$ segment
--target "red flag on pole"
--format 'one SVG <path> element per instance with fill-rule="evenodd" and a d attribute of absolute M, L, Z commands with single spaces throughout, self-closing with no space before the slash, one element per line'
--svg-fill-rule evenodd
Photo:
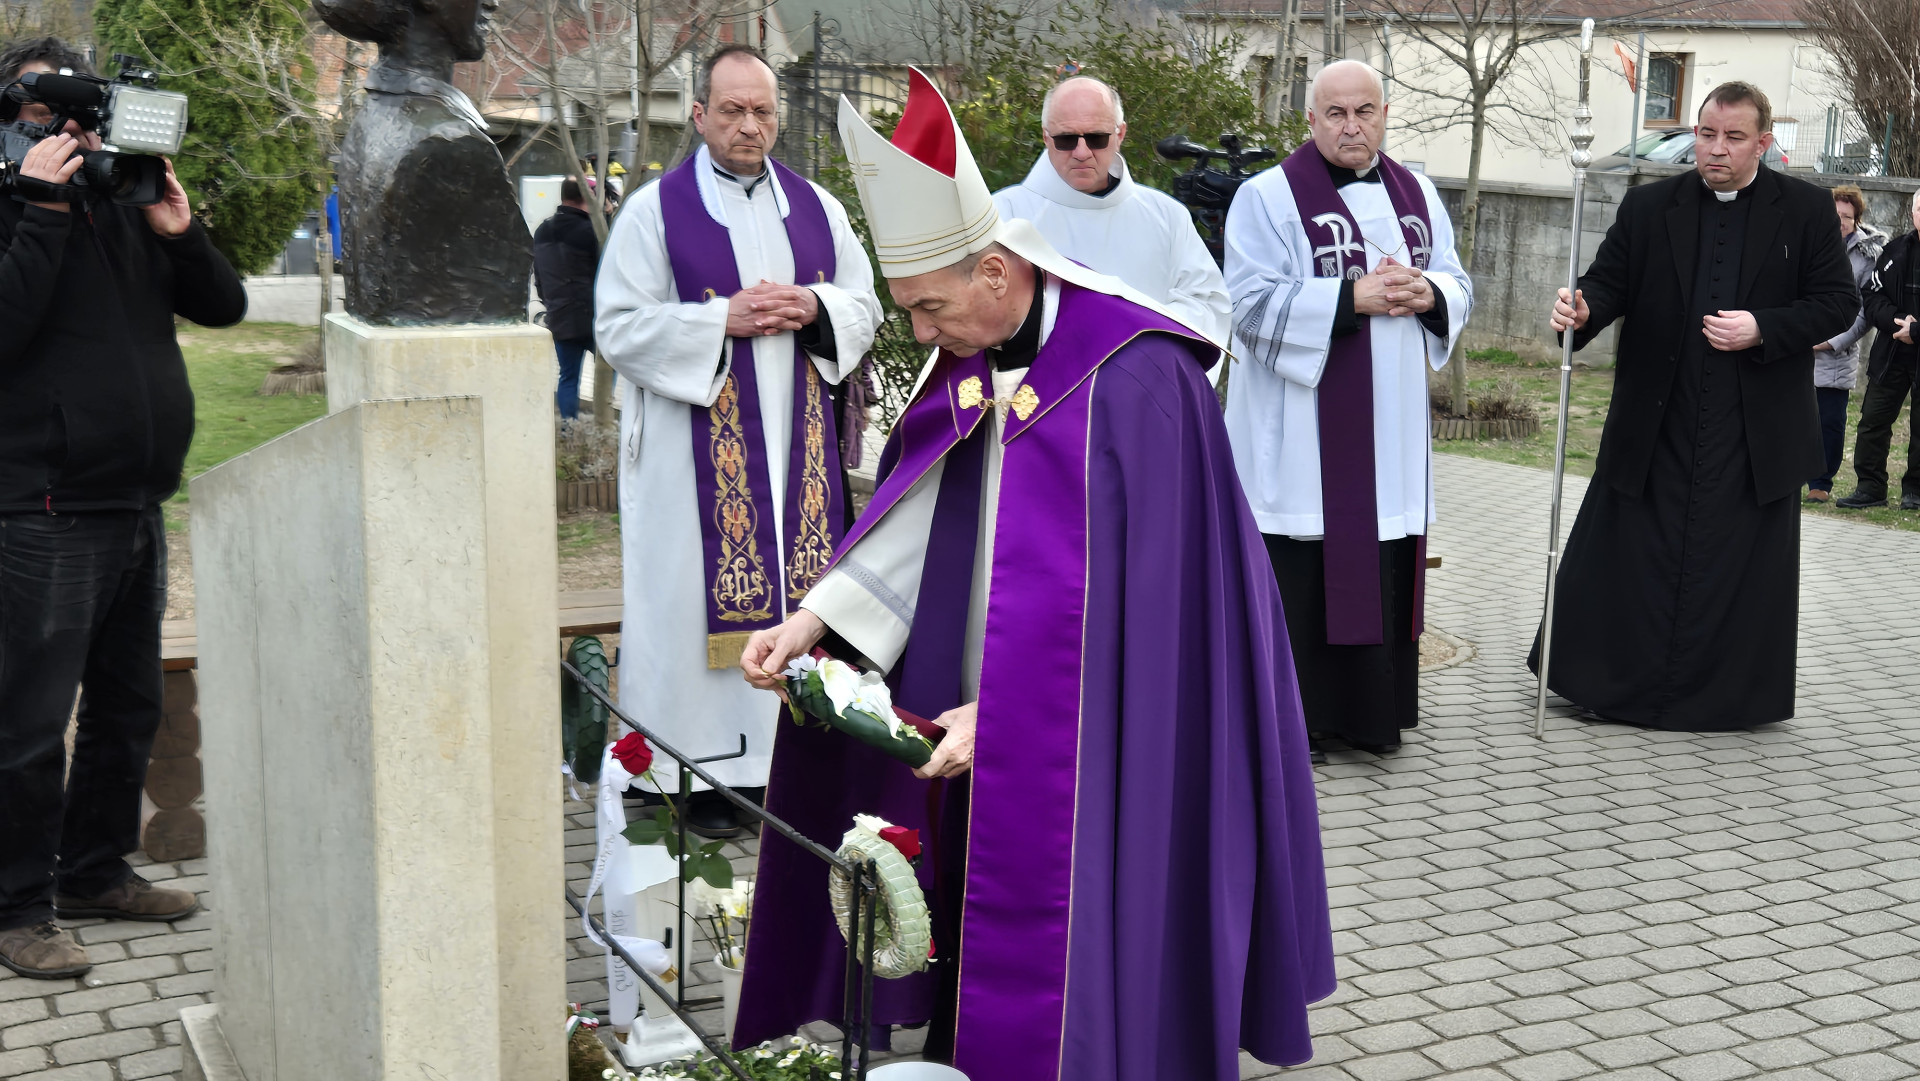
<path fill-rule="evenodd" d="M 1630 92 L 1637 93 L 1637 74 L 1635 62 L 1617 40 L 1614 44 L 1614 51 L 1623 64 L 1625 76 L 1629 85 Z"/>

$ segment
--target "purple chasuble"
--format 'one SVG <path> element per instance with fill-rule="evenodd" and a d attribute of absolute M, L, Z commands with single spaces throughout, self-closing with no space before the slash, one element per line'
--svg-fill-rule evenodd
<path fill-rule="evenodd" d="M 772 502 L 752 338 L 735 338 L 729 373 L 713 406 L 693 406 L 692 440 L 704 557 L 710 669 L 732 667 L 752 631 L 777 625 L 833 561 L 844 511 L 840 452 L 830 388 L 804 350 L 795 344 L 793 413 L 783 517 L 784 553 L 776 546 Z M 665 175 L 660 182 L 665 241 L 679 299 L 687 303 L 731 296 L 742 288 L 728 229 L 708 213 L 698 189 L 697 154 Z M 790 209 L 785 222 L 794 262 L 795 283 L 830 282 L 836 271 L 835 247 L 825 209 L 808 181 L 768 158 Z"/>
<path fill-rule="evenodd" d="M 1371 317 L 1361 317 L 1358 332 L 1333 338 L 1316 397 L 1321 470 L 1328 643 L 1336 645 L 1379 645 L 1386 639 L 1381 614 L 1379 538 L 1373 419 Z M 1328 173 L 1325 158 L 1311 141 L 1295 150 L 1281 165 L 1293 195 L 1301 224 L 1312 247 L 1315 277 L 1359 280 L 1367 273 L 1366 246 L 1360 229 Z M 1383 153 L 1376 158 L 1381 179 L 1400 225 L 1410 265 L 1424 272 L 1430 264 L 1432 231 L 1426 199 L 1413 174 Z M 1425 534 L 1417 542 L 1413 634 L 1417 639 L 1422 629 Z"/>
<path fill-rule="evenodd" d="M 1211 348 L 1180 326 L 1121 299 L 1063 283 L 1055 327 L 1026 375 L 1038 407 L 1006 419 L 980 689 L 976 755 L 970 783 L 935 788 L 851 739 L 783 723 L 775 748 L 768 807 L 824 842 L 838 837 L 858 811 L 924 830 L 934 800 L 945 803 L 921 881 L 936 906 L 961 897 L 956 1066 L 971 1077 L 1001 1081 L 1231 1081 L 1243 1047 L 1265 1062 L 1298 1063 L 1312 1056 L 1305 1007 L 1335 986 L 1315 795 L 1279 598 L 1261 538 L 1239 488 L 1217 402 L 1203 372 Z M 930 714 L 957 705 L 959 649 L 967 617 L 967 591 L 978 542 L 979 490 L 984 408 L 961 408 L 992 381 L 986 358 L 945 354 L 890 438 L 885 479 L 841 550 L 847 551 L 943 459 L 926 571 L 899 673 L 901 705 Z M 827 909 L 824 868 L 779 844 L 764 844 L 736 1043 L 742 1047 L 839 1014 L 844 951 Z M 880 981 L 875 1013 L 888 1024 L 927 1020 L 931 980 Z M 935 892 L 937 854 L 952 847 L 964 860 L 964 884 L 950 896 Z"/>

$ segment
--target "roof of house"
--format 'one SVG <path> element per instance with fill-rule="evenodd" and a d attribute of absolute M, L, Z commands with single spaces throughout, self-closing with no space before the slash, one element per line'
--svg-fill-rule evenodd
<path fill-rule="evenodd" d="M 1579 5 L 1541 4 L 1542 12 L 1532 17 L 1538 22 L 1575 24 L 1589 16 L 1602 28 L 1611 23 L 1639 26 L 1730 26 L 1752 28 L 1804 26 L 1796 0 L 1587 0 Z M 1183 0 L 1180 13 L 1189 19 L 1242 18 L 1271 19 L 1285 15 L 1287 0 Z M 1372 22 L 1385 15 L 1398 16 L 1425 10 L 1450 21 L 1458 17 L 1452 0 L 1397 0 L 1391 7 L 1382 0 L 1346 0 L 1347 18 Z M 1301 17 L 1317 21 L 1324 16 L 1325 0 L 1300 0 Z"/>

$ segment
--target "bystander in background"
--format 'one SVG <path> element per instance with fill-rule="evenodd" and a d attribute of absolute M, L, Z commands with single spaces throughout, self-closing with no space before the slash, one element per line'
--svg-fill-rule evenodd
<path fill-rule="evenodd" d="M 1825 461 L 1823 474 L 1810 482 L 1806 501 L 1816 503 L 1830 502 L 1834 477 L 1842 461 L 1849 399 L 1856 382 L 1860 341 L 1869 326 L 1864 307 L 1848 330 L 1826 342 L 1815 345 L 1815 383 Z M 1857 286 L 1864 294 L 1888 238 L 1886 234 L 1866 223 L 1866 200 L 1860 187 L 1843 184 L 1833 189 L 1833 199 Z"/>

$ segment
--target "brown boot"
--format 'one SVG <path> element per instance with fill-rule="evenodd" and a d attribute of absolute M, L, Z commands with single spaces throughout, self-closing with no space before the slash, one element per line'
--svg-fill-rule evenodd
<path fill-rule="evenodd" d="M 183 918 L 198 909 L 196 895 L 186 891 L 157 888 L 135 874 L 119 885 L 93 898 L 77 898 L 56 894 L 55 905 L 57 917 L 64 919 L 87 918 L 93 917 L 136 921 L 169 922 Z"/>
<path fill-rule="evenodd" d="M 0 964 L 25 977 L 39 979 L 62 979 L 82 975 L 92 967 L 84 950 L 68 931 L 50 921 L 0 932 Z"/>

